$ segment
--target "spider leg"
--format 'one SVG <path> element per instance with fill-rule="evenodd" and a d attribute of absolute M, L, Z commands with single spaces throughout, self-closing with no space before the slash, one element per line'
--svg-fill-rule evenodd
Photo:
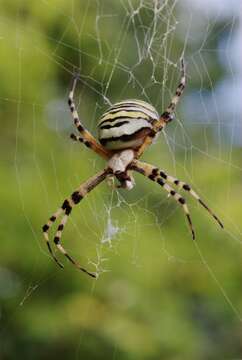
<path fill-rule="evenodd" d="M 133 164 L 138 167 L 139 170 L 135 170 L 139 172 L 145 171 L 146 176 L 153 180 L 153 176 L 154 178 L 154 182 L 157 176 L 158 176 L 164 180 L 166 182 L 173 184 L 177 186 L 181 189 L 186 191 L 193 197 L 197 200 L 199 204 L 205 208 L 216 221 L 220 226 L 222 228 L 224 228 L 224 226 L 220 219 L 217 216 L 207 205 L 200 197 L 191 187 L 190 185 L 174 177 L 167 174 L 166 172 L 148 164 L 141 162 L 137 160 L 133 160 Z"/>
<path fill-rule="evenodd" d="M 173 120 L 173 114 L 175 110 L 181 96 L 185 88 L 186 82 L 185 67 L 183 58 L 181 58 L 181 77 L 179 85 L 177 87 L 175 94 L 172 99 L 169 105 L 166 109 L 161 115 L 161 117 L 160 119 L 165 121 L 165 123 L 167 123 Z M 159 124 L 157 127 L 159 128 Z"/>
<path fill-rule="evenodd" d="M 74 93 L 77 81 L 77 76 L 75 76 L 73 82 L 73 84 L 71 90 L 69 94 L 68 103 L 74 123 L 81 135 L 76 139 L 74 134 L 71 134 L 71 138 L 74 140 L 78 140 L 83 143 L 88 147 L 105 159 L 106 159 L 110 158 L 111 154 L 111 152 L 106 149 L 100 144 L 99 144 L 93 136 L 82 124 L 80 120 L 75 106 L 74 99 Z"/>
<path fill-rule="evenodd" d="M 167 124 L 173 120 L 173 118 L 174 112 L 181 96 L 185 88 L 186 81 L 185 68 L 183 56 L 180 61 L 181 63 L 181 77 L 180 82 L 177 87 L 176 90 L 175 94 L 172 99 L 170 103 L 164 112 L 161 114 L 160 119 L 153 122 L 153 127 L 154 133 L 150 135 L 149 136 L 148 134 L 143 143 L 138 150 L 136 154 L 136 158 L 139 158 L 150 144 L 152 143 L 154 136 L 164 128 Z"/>
<path fill-rule="evenodd" d="M 59 216 L 63 213 L 63 209 L 61 208 L 59 208 L 49 219 L 48 221 L 42 228 L 45 240 L 49 251 L 52 257 L 58 265 L 62 268 L 65 267 L 59 261 L 55 255 L 54 254 L 50 244 L 48 232 L 49 230 L 55 222 Z"/>
<path fill-rule="evenodd" d="M 192 222 L 189 210 L 185 199 L 168 184 L 160 174 L 159 169 L 149 164 L 140 162 L 141 161 L 134 160 L 133 162 L 132 169 L 138 172 L 147 177 L 151 180 L 156 182 L 164 188 L 175 200 L 182 208 L 184 212 L 187 219 L 190 230 L 191 231 L 193 240 L 195 240 L 195 233 Z"/>
<path fill-rule="evenodd" d="M 63 266 L 56 257 L 53 252 L 50 245 L 48 233 L 49 230 L 54 223 L 61 214 L 64 214 L 58 226 L 57 231 L 54 238 L 54 243 L 57 247 L 60 252 L 75 266 L 80 270 L 84 272 L 92 277 L 97 277 L 94 273 L 88 271 L 77 263 L 68 253 L 60 242 L 63 231 L 66 224 L 69 216 L 74 206 L 76 205 L 92 190 L 105 179 L 108 173 L 107 168 L 89 179 L 85 182 L 79 186 L 77 190 L 73 192 L 69 198 L 65 199 L 62 205 L 50 218 L 47 223 L 43 226 L 43 230 L 44 236 L 46 240 L 48 249 L 51 255 L 60 267 L 64 267 Z"/>
<path fill-rule="evenodd" d="M 79 135 L 77 135 L 73 133 L 71 133 L 70 136 L 70 138 L 74 141 L 82 143 L 88 147 L 90 148 L 90 142 L 81 136 Z"/>
<path fill-rule="evenodd" d="M 181 189 L 185 190 L 186 191 L 199 202 L 199 204 L 205 208 L 216 221 L 220 226 L 222 228 L 224 228 L 224 226 L 220 219 L 217 216 L 204 202 L 196 192 L 192 189 L 190 185 L 174 177 L 169 175 L 163 170 L 159 170 L 160 172 L 160 176 L 168 182 L 176 185 Z"/>

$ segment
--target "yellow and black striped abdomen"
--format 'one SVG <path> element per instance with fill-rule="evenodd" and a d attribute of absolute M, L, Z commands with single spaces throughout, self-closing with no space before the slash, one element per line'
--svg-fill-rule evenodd
<path fill-rule="evenodd" d="M 109 149 L 115 150 L 138 147 L 142 144 L 144 137 L 152 132 L 152 121 L 160 118 L 155 108 L 150 104 L 140 100 L 127 100 L 115 104 L 106 111 L 102 116 L 98 124 L 99 136 L 99 140 L 102 145 Z"/>

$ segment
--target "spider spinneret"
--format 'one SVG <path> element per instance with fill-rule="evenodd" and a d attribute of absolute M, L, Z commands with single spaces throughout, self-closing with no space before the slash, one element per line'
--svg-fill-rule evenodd
<path fill-rule="evenodd" d="M 65 226 L 74 206 L 78 204 L 85 196 L 99 184 L 110 176 L 117 179 L 120 187 L 130 190 L 134 185 L 134 180 L 131 172 L 135 171 L 143 175 L 162 186 L 167 193 L 181 206 L 187 219 L 193 240 L 195 235 L 188 207 L 185 198 L 175 191 L 171 185 L 179 186 L 178 188 L 187 192 L 203 206 L 223 229 L 223 224 L 219 219 L 192 188 L 187 184 L 168 174 L 163 170 L 151 165 L 138 160 L 146 149 L 169 122 L 173 120 L 176 106 L 185 87 L 186 78 L 183 57 L 181 60 L 181 77 L 180 82 L 172 99 L 169 105 L 164 112 L 160 115 L 152 105 L 141 100 L 127 100 L 119 102 L 110 107 L 101 117 L 98 123 L 99 139 L 99 143 L 82 124 L 77 113 L 74 101 L 74 92 L 77 81 L 77 77 L 74 78 L 73 85 L 69 95 L 68 103 L 73 119 L 75 125 L 80 135 L 71 134 L 71 138 L 82 143 L 92 150 L 107 161 L 107 167 L 83 183 L 73 192 L 69 198 L 65 199 L 60 208 L 53 214 L 42 228 L 44 235 L 50 254 L 60 267 L 63 267 L 53 252 L 49 240 L 49 230 L 58 218 L 61 217 L 54 239 L 54 243 L 59 251 L 75 266 L 80 270 L 93 277 L 97 277 L 97 273 L 89 272 L 84 268 L 69 255 L 61 243 L 61 237 Z"/>

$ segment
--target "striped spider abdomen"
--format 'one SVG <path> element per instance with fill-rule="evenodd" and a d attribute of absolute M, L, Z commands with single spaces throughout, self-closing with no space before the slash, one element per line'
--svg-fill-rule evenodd
<path fill-rule="evenodd" d="M 153 106 L 146 102 L 139 100 L 124 100 L 126 101 L 119 102 L 110 107 L 102 116 L 98 124 L 99 140 L 102 145 L 108 149 L 115 150 L 120 150 L 130 148 L 137 148 L 142 144 L 146 136 L 153 134 L 153 129 L 152 122 L 159 119 L 159 114 Z"/>

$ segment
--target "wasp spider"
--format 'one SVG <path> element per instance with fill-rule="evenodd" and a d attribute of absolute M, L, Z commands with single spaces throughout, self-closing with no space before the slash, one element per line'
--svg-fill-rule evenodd
<path fill-rule="evenodd" d="M 78 78 L 74 78 L 73 85 L 69 95 L 68 104 L 76 127 L 80 135 L 71 134 L 71 138 L 82 143 L 91 149 L 107 161 L 106 167 L 101 171 L 80 185 L 69 197 L 65 199 L 62 205 L 49 219 L 43 227 L 44 236 L 50 253 L 59 266 L 63 267 L 53 252 L 49 240 L 48 231 L 58 218 L 61 218 L 54 239 L 54 243 L 62 254 L 74 265 L 80 270 L 93 277 L 97 274 L 88 271 L 77 263 L 67 252 L 61 243 L 61 236 L 69 216 L 76 205 L 92 190 L 106 178 L 110 176 L 117 179 L 120 188 L 128 189 L 132 189 L 134 182 L 131 172 L 135 171 L 143 175 L 149 179 L 159 184 L 181 207 L 187 219 L 193 239 L 195 239 L 195 234 L 186 200 L 178 192 L 174 190 L 171 184 L 177 186 L 181 189 L 186 191 L 198 201 L 212 216 L 223 229 L 223 224 L 207 205 L 203 201 L 195 191 L 186 183 L 174 177 L 169 175 L 163 170 L 151 165 L 138 160 L 143 153 L 165 126 L 172 120 L 178 101 L 184 90 L 186 81 L 184 63 L 181 58 L 181 79 L 174 96 L 166 110 L 160 115 L 152 105 L 140 100 L 126 100 L 115 104 L 108 109 L 102 116 L 98 124 L 99 136 L 99 142 L 93 137 L 89 131 L 85 129 L 80 120 L 74 102 L 74 92 Z"/>

